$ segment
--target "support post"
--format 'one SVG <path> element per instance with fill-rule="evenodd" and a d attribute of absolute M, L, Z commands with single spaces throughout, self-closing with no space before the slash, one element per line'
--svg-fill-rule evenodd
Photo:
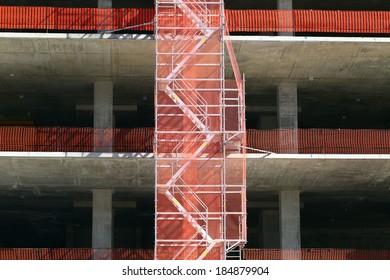
<path fill-rule="evenodd" d="M 112 0 L 98 0 L 98 8 L 112 8 Z"/>
<path fill-rule="evenodd" d="M 113 221 L 112 198 L 112 189 L 93 189 L 93 198 L 92 221 L 92 246 L 94 250 L 94 259 L 111 259 L 111 254 L 113 235 Z"/>
<path fill-rule="evenodd" d="M 112 152 L 112 139 L 113 117 L 113 82 L 106 82 L 98 81 L 94 83 L 94 126 L 95 130 L 94 137 L 94 152 Z"/>
<path fill-rule="evenodd" d="M 298 117 L 297 94 L 297 85 L 293 83 L 283 83 L 278 86 L 277 91 L 277 112 L 278 126 L 280 129 L 279 141 L 280 147 L 280 153 L 298 153 Z"/>
<path fill-rule="evenodd" d="M 294 32 L 294 28 L 293 7 L 293 0 L 277 0 L 277 9 L 279 10 L 283 10 L 282 14 L 280 15 L 279 24 L 280 28 L 282 28 L 286 31 L 277 32 L 279 36 L 293 36 Z"/>
<path fill-rule="evenodd" d="M 280 245 L 283 250 L 282 255 L 283 259 L 300 259 L 301 238 L 300 233 L 300 192 L 295 190 L 291 191 L 284 190 L 279 192 L 279 219 Z"/>

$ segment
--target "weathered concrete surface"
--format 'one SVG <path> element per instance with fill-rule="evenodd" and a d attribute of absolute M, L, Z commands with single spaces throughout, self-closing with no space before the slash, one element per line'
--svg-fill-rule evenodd
<path fill-rule="evenodd" d="M 75 86 L 87 83 L 93 83 L 97 77 L 113 77 L 116 88 L 125 87 L 134 91 L 149 89 L 153 87 L 153 83 L 149 85 L 141 77 L 146 77 L 153 82 L 155 65 L 154 40 L 59 39 L 58 38 L 1 38 L 0 51 L 0 81 L 6 86 L 1 90 L 7 90 L 7 86 L 35 89 L 44 81 L 50 83 L 63 82 L 71 79 Z M 358 40 L 348 42 L 338 41 L 333 42 L 320 38 L 316 41 L 306 39 L 290 41 L 271 39 L 264 40 L 258 37 L 232 37 L 235 50 L 240 68 L 246 75 L 248 93 L 255 93 L 268 88 L 273 88 L 285 79 L 298 82 L 298 87 L 307 86 L 312 86 L 317 84 L 339 86 L 349 84 L 350 81 L 354 81 L 352 88 L 362 91 L 372 90 L 377 91 L 382 87 L 389 87 L 388 80 L 390 73 L 390 42 L 358 42 Z M 369 85 L 363 81 L 375 79 L 375 84 Z M 231 70 L 227 69 L 227 76 L 233 75 Z M 150 37 L 139 37 L 146 39 Z"/>
<path fill-rule="evenodd" d="M 94 128 L 113 128 L 113 82 L 104 82 L 96 81 L 94 84 Z"/>
<path fill-rule="evenodd" d="M 378 85 L 390 76 L 390 43 L 360 42 L 334 42 L 305 40 L 298 41 L 256 40 L 256 36 L 250 40 L 241 40 L 232 36 L 237 57 L 241 71 L 246 73 L 250 92 L 252 82 L 251 79 L 264 80 L 272 79 L 266 83 L 276 85 L 285 79 L 301 80 L 305 83 L 312 76 L 313 83 L 324 78 L 326 83 L 335 84 L 335 79 L 375 79 Z M 70 75 L 78 81 L 93 81 L 91 77 L 116 77 L 119 84 L 124 83 L 123 77 L 154 77 L 155 57 L 153 40 L 134 40 L 76 39 L 2 38 L 0 48 L 0 72 L 6 74 L 15 73 L 14 80 L 24 76 L 31 77 L 21 85 L 30 83 L 32 77 L 61 77 L 65 78 Z"/>
<path fill-rule="evenodd" d="M 279 225 L 280 229 L 279 233 L 280 239 L 280 248 L 285 249 L 297 249 L 301 248 L 300 218 L 300 192 L 292 190 L 287 191 L 283 190 L 279 192 Z"/>
<path fill-rule="evenodd" d="M 93 192 L 92 229 L 92 248 L 100 249 L 113 248 L 113 220 L 112 197 L 112 189 L 94 189 Z M 100 256 L 95 256 L 95 259 L 100 259 Z"/>
<path fill-rule="evenodd" d="M 127 158 L 126 156 L 115 158 L 97 158 L 90 154 L 79 155 L 81 156 L 72 157 L 62 156 L 45 158 L 43 157 L 0 157 L 0 186 L 12 189 L 25 186 L 42 186 L 64 188 L 64 191 L 71 190 L 86 190 L 94 188 L 105 188 L 109 187 L 127 189 L 135 189 L 139 188 L 151 190 L 154 183 L 154 161 L 150 158 Z"/>
<path fill-rule="evenodd" d="M 126 154 L 48 153 L 0 153 L 0 190 L 10 190 L 20 188 L 30 188 L 43 187 L 61 192 L 74 191 L 84 191 L 96 188 L 104 188 L 111 187 L 115 190 L 128 190 L 136 193 L 153 192 L 154 180 L 154 164 L 153 155 L 147 154 Z M 312 155 L 301 155 L 294 158 L 294 155 L 283 155 L 264 157 L 256 154 L 256 158 L 248 158 L 247 163 L 247 179 L 248 191 L 256 193 L 269 192 L 276 192 L 280 190 L 299 190 L 303 192 L 339 192 L 350 191 L 355 195 L 359 192 L 379 191 L 388 194 L 390 182 L 390 157 L 383 156 L 355 155 L 349 158 L 325 157 L 311 157 Z"/>
<path fill-rule="evenodd" d="M 371 159 L 362 155 L 360 159 L 356 158 L 345 159 L 339 158 L 308 158 L 290 158 L 248 159 L 248 175 L 247 173 L 248 186 L 253 190 L 263 191 L 275 189 L 295 189 L 312 192 L 321 191 L 370 191 L 377 190 L 388 191 L 388 185 L 390 182 L 390 176 L 388 173 L 390 169 L 390 160 L 386 159 Z"/>
<path fill-rule="evenodd" d="M 95 81 L 113 81 L 114 87 L 115 105 L 142 105 L 147 100 L 153 100 L 155 63 L 155 49 L 153 35 L 101 35 L 106 39 L 99 39 L 99 34 L 22 34 L 2 33 L 0 38 L 0 119 L 22 119 L 31 118 L 37 123 L 51 123 L 44 120 L 52 114 L 56 115 L 57 125 L 65 123 L 78 113 L 77 105 L 91 105 L 93 101 L 93 85 Z M 313 127 L 317 124 L 322 127 L 345 127 L 346 121 L 350 125 L 367 122 L 364 127 L 388 128 L 386 111 L 389 100 L 390 82 L 390 38 L 318 38 L 241 36 L 232 38 L 240 69 L 246 76 L 247 106 L 276 106 L 275 89 L 280 83 L 288 82 L 297 84 L 299 105 L 301 109 L 300 122 L 307 127 Z M 231 78 L 233 73 L 227 60 L 226 77 Z M 370 117 L 363 119 L 355 119 L 363 114 L 363 109 Z"/>

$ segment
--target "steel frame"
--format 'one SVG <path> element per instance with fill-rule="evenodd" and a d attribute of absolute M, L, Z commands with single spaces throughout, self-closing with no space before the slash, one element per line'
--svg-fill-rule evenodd
<path fill-rule="evenodd" d="M 156 25 L 155 29 L 156 49 L 155 100 L 155 199 L 155 259 L 226 259 L 229 252 L 239 250 L 246 242 L 246 195 L 245 156 L 228 157 L 231 153 L 244 154 L 245 138 L 244 86 L 240 75 L 235 71 L 235 81 L 225 85 L 225 27 L 224 2 L 213 0 L 191 1 L 183 0 L 156 0 Z M 233 55 L 231 44 L 227 43 L 229 54 Z M 237 70 L 235 59 L 232 62 Z"/>

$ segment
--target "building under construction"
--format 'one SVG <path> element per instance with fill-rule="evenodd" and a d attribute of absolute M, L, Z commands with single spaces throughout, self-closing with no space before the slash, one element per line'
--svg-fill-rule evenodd
<path fill-rule="evenodd" d="M 390 4 L 380 0 L 308 1 L 278 0 L 255 1 L 185 0 L 128 1 L 96 0 L 78 1 L 3 0 L 0 7 L 0 259 L 364 259 L 390 259 L 390 82 Z"/>

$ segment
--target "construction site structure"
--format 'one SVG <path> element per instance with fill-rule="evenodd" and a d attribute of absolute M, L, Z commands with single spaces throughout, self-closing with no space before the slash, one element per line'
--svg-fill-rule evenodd
<path fill-rule="evenodd" d="M 216 0 L 156 0 L 156 24 L 155 29 L 156 51 L 155 98 L 155 212 L 155 259 L 164 260 L 190 260 L 240 258 L 242 248 L 247 241 L 246 226 L 245 105 L 244 94 L 244 83 L 235 60 L 232 44 L 227 38 L 228 33 L 225 27 L 224 2 Z M 232 80 L 225 80 L 225 45 L 229 52 L 232 68 Z"/>

